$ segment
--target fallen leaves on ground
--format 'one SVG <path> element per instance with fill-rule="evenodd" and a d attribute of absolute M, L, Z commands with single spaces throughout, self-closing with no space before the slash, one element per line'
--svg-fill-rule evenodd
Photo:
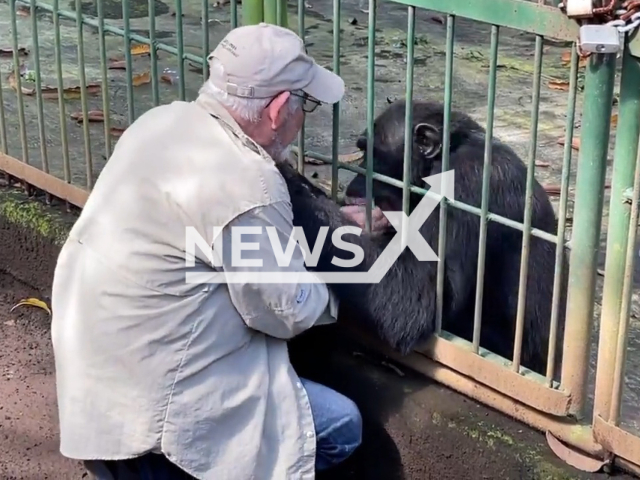
<path fill-rule="evenodd" d="M 126 64 L 125 60 L 121 60 L 111 59 L 108 65 L 108 69 L 117 70 L 126 70 Z"/>
<path fill-rule="evenodd" d="M 618 114 L 613 114 L 611 117 L 611 126 L 613 127 L 617 126 L 618 120 Z"/>
<path fill-rule="evenodd" d="M 46 311 L 51 315 L 51 311 L 45 302 L 39 299 L 35 298 L 28 298 L 22 300 L 15 305 L 10 309 L 10 313 L 11 312 L 18 307 L 27 305 L 30 306 L 34 306 L 42 309 Z"/>
<path fill-rule="evenodd" d="M 77 99 L 81 98 L 81 87 L 79 86 L 69 87 L 63 89 L 63 97 L 66 99 Z M 54 87 L 43 85 L 41 89 L 42 97 L 45 99 L 57 99 L 59 95 L 58 87 Z M 89 84 L 85 86 L 87 94 L 96 94 L 101 92 L 101 84 Z M 11 72 L 7 78 L 9 84 L 12 89 L 17 92 L 17 83 L 15 75 L 15 72 Z M 32 96 L 36 94 L 36 87 L 27 87 L 22 84 L 21 90 L 24 95 Z"/>
<path fill-rule="evenodd" d="M 569 83 L 568 81 L 560 80 L 550 80 L 548 83 L 549 88 L 555 90 L 568 91 L 569 89 Z"/>
<path fill-rule="evenodd" d="M 114 126 L 110 128 L 110 134 L 115 137 L 120 137 L 125 131 L 126 129 L 127 128 Z"/>
<path fill-rule="evenodd" d="M 159 78 L 165 83 L 172 84 L 174 83 L 173 78 L 173 77 L 169 75 L 164 74 Z"/>
<path fill-rule="evenodd" d="M 132 85 L 135 86 L 141 86 L 141 85 L 149 83 L 151 80 L 150 72 L 145 72 L 143 73 L 137 74 L 132 77 Z"/>
<path fill-rule="evenodd" d="M 100 110 L 92 110 L 87 112 L 87 118 L 89 122 L 104 122 L 105 118 L 104 117 L 104 112 Z M 69 116 L 79 124 L 83 123 L 83 116 L 84 118 L 83 112 L 75 112 Z"/>
<path fill-rule="evenodd" d="M 568 66 L 571 64 L 571 50 L 570 50 L 563 52 L 561 59 L 563 65 Z M 588 62 L 588 58 L 584 57 L 580 57 L 579 60 L 579 68 L 582 68 L 586 66 Z"/>
<path fill-rule="evenodd" d="M 131 47 L 130 52 L 133 55 L 145 55 L 150 54 L 150 46 L 146 44 L 136 44 Z"/>
<path fill-rule="evenodd" d="M 580 148 L 580 138 L 578 137 L 573 137 L 571 145 L 572 149 L 577 150 L 577 152 Z M 565 138 L 560 138 L 557 143 L 560 145 L 564 146 L 566 142 L 565 143 Z"/>
<path fill-rule="evenodd" d="M 13 48 L 0 48 L 0 57 L 9 57 L 13 56 L 14 50 Z M 18 50 L 18 55 L 26 56 L 29 55 L 29 51 L 27 48 L 23 47 L 19 47 Z"/>

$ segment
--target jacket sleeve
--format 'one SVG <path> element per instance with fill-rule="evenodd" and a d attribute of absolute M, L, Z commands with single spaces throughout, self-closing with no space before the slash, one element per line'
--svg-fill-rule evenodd
<path fill-rule="evenodd" d="M 288 248 L 293 229 L 291 205 L 285 200 L 268 205 L 256 207 L 238 216 L 222 230 L 222 252 L 220 256 L 231 299 L 248 327 L 280 339 L 290 339 L 318 323 L 327 323 L 329 317 L 335 317 L 335 300 L 329 305 L 329 292 L 327 286 L 305 268 L 303 252 L 293 237 Z M 308 243 L 312 244 L 316 239 L 308 239 Z M 296 273 L 303 273 L 298 281 Z M 310 282 L 308 278 L 315 278 L 316 282 Z M 289 262 L 288 253 L 292 256 Z"/>

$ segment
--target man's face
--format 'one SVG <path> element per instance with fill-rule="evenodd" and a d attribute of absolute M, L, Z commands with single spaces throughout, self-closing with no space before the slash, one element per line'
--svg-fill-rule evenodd
<path fill-rule="evenodd" d="M 266 107 L 254 133 L 254 138 L 276 162 L 283 161 L 287 159 L 291 145 L 295 139 L 302 126 L 305 114 L 301 105 L 292 113 L 288 104 L 287 104 L 291 97 L 290 92 L 284 92 L 273 99 L 273 101 Z"/>

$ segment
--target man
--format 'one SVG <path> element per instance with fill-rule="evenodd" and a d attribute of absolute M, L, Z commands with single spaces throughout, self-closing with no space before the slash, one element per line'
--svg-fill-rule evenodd
<path fill-rule="evenodd" d="M 322 103 L 337 103 L 344 94 L 344 81 L 307 57 L 302 40 L 289 30 L 264 24 L 233 29 L 208 58 L 211 75 L 194 102 L 176 102 L 147 111 L 125 131 L 99 178 L 57 261 L 52 296 L 52 335 L 56 364 L 62 455 L 83 461 L 95 479 L 102 480 L 124 478 L 226 480 L 314 479 L 315 473 L 345 460 L 361 442 L 361 418 L 355 403 L 329 388 L 297 377 L 289 361 L 286 341 L 317 324 L 330 305 L 328 287 L 322 283 L 252 283 L 250 276 L 243 282 L 211 282 L 212 274 L 256 271 L 251 262 L 261 261 L 263 271 L 306 272 L 301 251 L 297 245 L 288 266 L 280 266 L 266 229 L 278 238 L 284 251 L 293 228 L 289 192 L 274 162 L 283 161 L 307 113 Z M 216 248 L 210 255 L 187 244 L 199 235 Z M 260 227 L 250 243 L 239 235 L 252 233 Z"/>

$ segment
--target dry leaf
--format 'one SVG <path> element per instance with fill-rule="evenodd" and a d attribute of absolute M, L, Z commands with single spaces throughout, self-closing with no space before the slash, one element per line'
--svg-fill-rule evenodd
<path fill-rule="evenodd" d="M 550 166 L 550 163 L 547 162 L 537 161 L 535 163 L 536 168 L 537 167 L 541 167 L 545 168 Z"/>
<path fill-rule="evenodd" d="M 561 59 L 563 65 L 566 66 L 570 66 L 571 62 L 571 52 L 570 50 L 563 52 Z M 583 57 L 579 57 L 579 68 L 583 68 L 587 65 L 588 59 L 589 58 Z"/>
<path fill-rule="evenodd" d="M 132 85 L 137 87 L 138 86 L 149 83 L 151 80 L 150 72 L 145 72 L 143 73 L 134 75 L 132 79 Z"/>
<path fill-rule="evenodd" d="M 618 114 L 613 114 L 611 117 L 611 126 L 613 127 L 617 126 L 618 120 Z"/>
<path fill-rule="evenodd" d="M 173 78 L 169 75 L 163 75 L 160 77 L 161 81 L 162 81 L 169 84 L 173 84 Z"/>
<path fill-rule="evenodd" d="M 126 62 L 123 60 L 111 60 L 108 66 L 108 69 L 119 70 L 126 70 Z"/>
<path fill-rule="evenodd" d="M 42 97 L 45 99 L 57 99 L 59 95 L 58 87 L 54 87 L 43 85 L 41 89 Z M 67 87 L 63 91 L 63 97 L 66 99 L 76 99 L 81 98 L 81 86 Z M 101 89 L 100 84 L 90 84 L 86 85 L 86 94 L 95 94 L 100 93 Z M 7 78 L 9 84 L 12 89 L 17 92 L 17 83 L 14 72 L 11 72 Z M 22 85 L 21 90 L 23 94 L 31 96 L 36 95 L 36 87 L 29 88 Z"/>
<path fill-rule="evenodd" d="M 11 313 L 15 309 L 20 306 L 27 305 L 34 306 L 42 309 L 46 311 L 51 315 L 51 311 L 45 302 L 36 298 L 28 298 L 22 300 L 11 308 L 10 311 Z"/>
<path fill-rule="evenodd" d="M 27 17 L 30 16 L 30 8 L 26 6 L 18 5 L 16 5 L 16 14 L 19 16 Z"/>
<path fill-rule="evenodd" d="M 0 57 L 9 57 L 13 56 L 13 52 L 14 52 L 13 48 L 0 48 Z M 29 55 L 29 51 L 27 48 L 23 47 L 19 47 L 18 50 L 18 55 L 21 55 L 25 56 Z"/>
<path fill-rule="evenodd" d="M 549 88 L 555 90 L 568 91 L 569 89 L 569 83 L 568 81 L 560 80 L 550 80 L 548 83 Z"/>
<path fill-rule="evenodd" d="M 146 44 L 136 44 L 131 47 L 130 51 L 132 55 L 145 55 L 150 54 L 150 46 Z"/>
<path fill-rule="evenodd" d="M 546 185 L 543 187 L 546 193 L 551 196 L 559 196 L 561 193 L 561 186 L 559 185 Z"/>
<path fill-rule="evenodd" d="M 87 118 L 89 122 L 104 122 L 104 115 L 103 111 L 99 110 L 92 110 L 87 112 Z M 79 123 L 83 123 L 83 112 L 75 112 L 70 115 L 71 118 L 75 120 Z"/>
<path fill-rule="evenodd" d="M 572 140 L 572 144 L 571 145 L 572 149 L 576 150 L 577 152 L 580 148 L 580 138 L 575 136 Z M 565 144 L 565 138 L 560 138 L 557 143 L 560 145 L 564 146 Z"/>
<path fill-rule="evenodd" d="M 111 127 L 110 130 L 111 135 L 115 136 L 116 137 L 120 137 L 125 132 L 126 128 L 120 127 Z"/>

